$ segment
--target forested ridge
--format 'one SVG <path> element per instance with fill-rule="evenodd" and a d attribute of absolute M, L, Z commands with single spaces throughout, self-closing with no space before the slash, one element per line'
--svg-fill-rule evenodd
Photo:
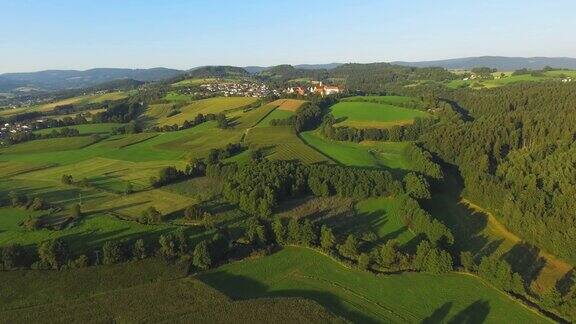
<path fill-rule="evenodd" d="M 573 263 L 576 261 L 576 250 L 574 244 L 576 237 L 576 201 L 572 198 L 576 193 L 576 145 L 574 141 L 576 134 L 576 86 L 552 83 L 518 85 L 482 91 L 458 91 L 442 94 L 469 112 L 472 118 L 468 122 L 461 119 L 446 119 L 424 135 L 426 146 L 447 162 L 457 164 L 465 181 L 465 196 L 491 210 L 513 231 L 519 234 L 525 239 Z"/>

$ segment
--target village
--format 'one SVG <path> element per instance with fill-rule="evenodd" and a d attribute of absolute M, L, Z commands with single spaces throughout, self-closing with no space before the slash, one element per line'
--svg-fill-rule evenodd
<path fill-rule="evenodd" d="M 311 83 L 312 85 L 308 87 L 299 86 L 286 88 L 284 92 L 288 94 L 296 94 L 301 96 L 310 95 L 315 95 L 326 96 L 340 93 L 343 90 L 337 86 L 333 86 L 325 85 L 320 81 L 312 81 Z"/>
<path fill-rule="evenodd" d="M 232 96 L 255 97 L 280 96 L 280 91 L 273 89 L 271 89 L 263 83 L 259 83 L 250 81 L 236 81 L 234 82 L 222 81 L 220 82 L 212 82 L 200 84 L 198 87 L 190 87 L 178 90 L 178 92 L 182 94 L 192 95 L 196 97 L 201 96 L 215 96 L 215 95 L 228 97 Z"/>

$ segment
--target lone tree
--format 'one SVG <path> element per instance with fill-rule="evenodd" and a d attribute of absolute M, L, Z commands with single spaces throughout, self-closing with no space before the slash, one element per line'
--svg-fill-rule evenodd
<path fill-rule="evenodd" d="M 56 269 L 60 268 L 67 261 L 69 253 L 68 247 L 62 239 L 58 238 L 56 239 L 42 242 L 38 247 L 38 254 L 41 261 L 42 262 L 51 268 Z"/>
<path fill-rule="evenodd" d="M 136 240 L 133 246 L 132 251 L 133 258 L 137 260 L 141 260 L 147 258 L 148 256 L 148 250 L 146 244 L 146 243 L 143 239 L 139 239 L 137 240 Z"/>
<path fill-rule="evenodd" d="M 2 262 L 5 269 L 12 269 L 18 267 L 24 263 L 24 250 L 22 246 L 18 244 L 10 244 L 2 248 Z"/>
<path fill-rule="evenodd" d="M 124 261 L 124 251 L 123 246 L 121 242 L 113 241 L 108 241 L 104 243 L 102 251 L 103 251 L 103 264 L 114 264 L 119 263 Z"/>
<path fill-rule="evenodd" d="M 333 235 L 332 229 L 325 225 L 322 225 L 321 229 L 320 238 L 320 244 L 322 249 L 329 251 L 331 251 L 334 247 L 336 243 L 336 239 L 334 233 Z"/>
<path fill-rule="evenodd" d="M 176 255 L 176 240 L 173 234 L 164 234 L 166 235 L 161 235 L 159 239 L 160 249 L 161 254 L 167 259 L 171 259 L 175 257 Z"/>
<path fill-rule="evenodd" d="M 206 241 L 201 241 L 195 248 L 193 252 L 193 265 L 197 267 L 202 270 L 206 270 L 207 269 L 211 266 L 212 262 L 212 261 L 208 247 L 208 245 Z"/>
<path fill-rule="evenodd" d="M 73 179 L 72 175 L 70 175 L 64 174 L 63 176 L 62 174 L 61 182 L 64 184 L 69 185 L 73 184 Z"/>
<path fill-rule="evenodd" d="M 276 218 L 273 223 L 272 226 L 272 231 L 274 235 L 275 240 L 277 244 L 281 245 L 285 244 L 286 236 L 286 229 L 283 224 L 281 219 L 280 218 Z"/>
<path fill-rule="evenodd" d="M 81 206 L 79 204 L 75 204 L 72 208 L 70 213 L 70 217 L 74 219 L 76 219 L 80 217 L 81 215 Z"/>
<path fill-rule="evenodd" d="M 341 254 L 345 257 L 353 260 L 357 258 L 359 253 L 358 248 L 358 241 L 354 234 L 350 234 L 345 241 L 340 247 L 339 250 Z"/>

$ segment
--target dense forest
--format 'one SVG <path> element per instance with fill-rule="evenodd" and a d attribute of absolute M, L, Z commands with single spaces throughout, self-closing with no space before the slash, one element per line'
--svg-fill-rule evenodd
<path fill-rule="evenodd" d="M 445 99 L 458 103 L 459 109 L 469 113 L 468 121 L 461 119 L 447 119 L 424 135 L 426 146 L 446 161 L 458 165 L 465 182 L 465 195 L 473 201 L 485 206 L 503 220 L 506 226 L 526 239 L 551 252 L 572 262 L 576 261 L 576 251 L 573 243 L 576 238 L 576 203 L 572 198 L 576 193 L 576 148 L 574 141 L 576 134 L 576 86 L 553 83 L 525 84 L 480 91 L 468 91 L 462 90 L 444 93 Z"/>

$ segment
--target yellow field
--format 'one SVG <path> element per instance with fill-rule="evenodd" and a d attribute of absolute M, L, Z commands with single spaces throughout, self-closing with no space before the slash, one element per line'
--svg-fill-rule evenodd
<path fill-rule="evenodd" d="M 39 162 L 37 163 L 31 163 L 11 161 L 7 161 L 5 162 L 0 162 L 0 177 L 8 177 L 36 170 L 42 169 L 50 165 Z"/>
<path fill-rule="evenodd" d="M 53 110 L 55 107 L 64 105 L 82 103 L 90 104 L 91 103 L 101 103 L 107 101 L 113 101 L 123 99 L 127 97 L 127 94 L 123 92 L 114 92 L 98 95 L 92 95 L 80 96 L 66 99 L 42 105 L 37 108 L 39 111 L 46 112 Z"/>
<path fill-rule="evenodd" d="M 217 81 L 217 79 L 213 78 L 205 78 L 201 79 L 186 79 L 172 84 L 173 87 L 185 86 L 192 85 L 196 85 L 209 83 L 213 83 Z"/>
<path fill-rule="evenodd" d="M 275 105 L 279 108 L 276 109 L 282 110 L 295 112 L 299 108 L 306 102 L 305 100 L 289 99 L 279 99 L 271 103 Z"/>
<path fill-rule="evenodd" d="M 179 114 L 169 117 L 162 117 L 158 119 L 157 124 L 160 125 L 182 125 L 185 120 L 192 120 L 199 114 L 212 114 L 225 113 L 251 104 L 257 101 L 257 98 L 245 97 L 216 97 L 197 101 L 196 101 L 189 105 L 182 107 Z"/>

